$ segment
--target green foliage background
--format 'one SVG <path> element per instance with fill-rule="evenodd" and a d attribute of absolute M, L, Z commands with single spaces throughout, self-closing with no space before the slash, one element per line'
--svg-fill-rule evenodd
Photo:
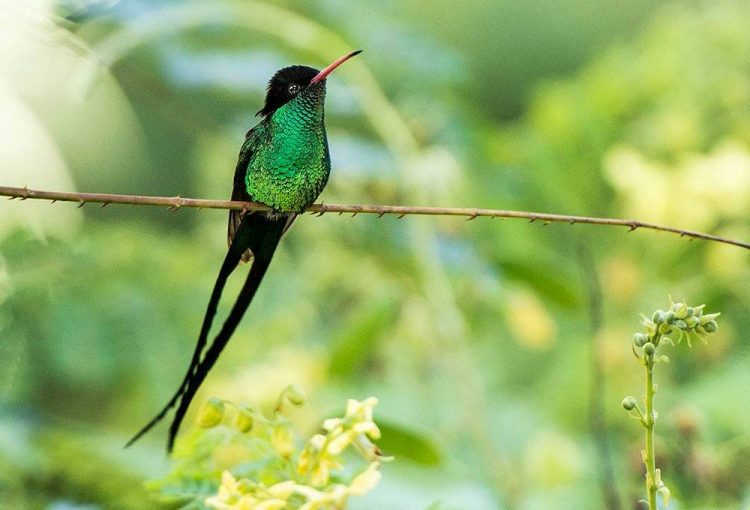
<path fill-rule="evenodd" d="M 401 1 L 371 2 L 115 1 L 4 2 L 0 51 L 0 183 L 51 189 L 227 198 L 237 150 L 261 103 L 266 80 L 276 69 L 297 62 L 320 67 L 350 48 L 366 50 L 329 80 L 327 119 L 334 167 L 325 202 L 422 204 L 514 208 L 571 214 L 629 216 L 750 240 L 750 8 L 744 0 L 701 2 L 495 2 Z M 709 345 L 675 350 L 672 364 L 660 372 L 658 448 L 664 476 L 680 508 L 737 508 L 749 505 L 750 409 L 745 404 L 750 383 L 748 252 L 646 232 L 627 233 L 619 229 L 446 218 L 325 217 L 303 217 L 288 234 L 253 306 L 196 401 L 215 394 L 236 402 L 270 403 L 287 383 L 303 385 L 311 400 L 296 416 L 313 431 L 322 418 L 336 414 L 347 397 L 378 396 L 383 450 L 396 456 L 375 492 L 352 502 L 351 508 L 535 509 L 604 507 L 603 485 L 616 491 L 625 509 L 641 495 L 640 430 L 620 410 L 621 397 L 641 387 L 629 342 L 640 312 L 666 306 L 668 294 L 723 311 L 721 329 Z M 182 377 L 225 245 L 225 214 L 217 211 L 180 211 L 2 202 L 0 213 L 0 495 L 7 508 L 155 508 L 141 481 L 165 475 L 164 426 L 127 451 L 121 445 L 164 402 Z"/>

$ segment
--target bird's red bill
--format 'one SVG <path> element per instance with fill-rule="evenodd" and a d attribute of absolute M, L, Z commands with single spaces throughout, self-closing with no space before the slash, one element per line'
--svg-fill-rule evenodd
<path fill-rule="evenodd" d="M 323 80 L 332 72 L 339 66 L 352 57 L 357 55 L 363 51 L 361 50 L 355 50 L 341 57 L 326 67 L 321 71 L 310 81 L 310 85 L 314 84 Z"/>

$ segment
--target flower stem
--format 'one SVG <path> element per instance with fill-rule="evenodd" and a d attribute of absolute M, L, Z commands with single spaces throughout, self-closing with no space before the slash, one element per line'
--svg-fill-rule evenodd
<path fill-rule="evenodd" d="M 657 510 L 656 496 L 657 490 L 657 479 L 655 461 L 654 436 L 654 428 L 656 415 L 654 409 L 654 395 L 656 391 L 654 383 L 654 376 L 655 354 L 645 356 L 646 373 L 645 418 L 643 424 L 646 429 L 646 448 L 644 458 L 644 462 L 646 466 L 646 486 L 650 510 Z"/>

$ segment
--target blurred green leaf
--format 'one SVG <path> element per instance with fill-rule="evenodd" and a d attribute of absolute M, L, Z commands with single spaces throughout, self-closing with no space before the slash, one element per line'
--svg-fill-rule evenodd
<path fill-rule="evenodd" d="M 441 464 L 443 460 L 443 455 L 440 448 L 429 432 L 416 429 L 384 419 L 379 419 L 378 424 L 383 436 L 378 442 L 384 453 L 399 458 L 407 459 L 419 464 L 434 466 Z"/>

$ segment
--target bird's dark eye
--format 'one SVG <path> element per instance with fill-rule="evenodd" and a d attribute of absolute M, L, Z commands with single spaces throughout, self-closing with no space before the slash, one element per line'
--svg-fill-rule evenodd
<path fill-rule="evenodd" d="M 300 90 L 300 86 L 297 84 L 291 84 L 290 86 L 289 84 L 288 90 L 289 94 L 293 95 L 297 94 Z"/>

